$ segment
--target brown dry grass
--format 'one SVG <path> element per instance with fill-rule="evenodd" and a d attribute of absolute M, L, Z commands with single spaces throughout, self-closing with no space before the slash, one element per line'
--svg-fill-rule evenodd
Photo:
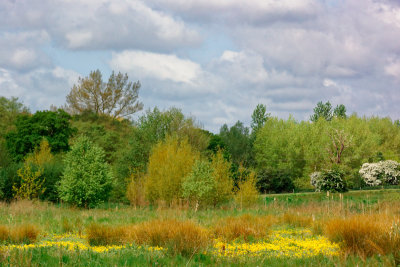
<path fill-rule="evenodd" d="M 209 232 L 204 228 L 189 220 L 183 221 L 172 219 L 165 219 L 163 220 L 155 220 L 141 223 L 129 229 L 129 238 L 138 244 L 144 244 L 154 246 L 166 247 L 175 254 L 192 255 L 205 249 L 211 244 L 211 240 Z"/>
<path fill-rule="evenodd" d="M 284 214 L 281 219 L 282 223 L 287 224 L 294 227 L 308 227 L 312 226 L 313 222 L 312 217 L 310 216 L 301 215 L 297 213 L 290 213 L 288 212 Z"/>
<path fill-rule="evenodd" d="M 277 221 L 275 217 L 271 216 L 254 216 L 246 214 L 239 217 L 229 217 L 219 220 L 214 227 L 214 233 L 216 238 L 221 238 L 225 240 L 229 241 L 240 238 L 246 241 L 253 239 L 265 238 L 268 234 L 270 227 Z"/>
<path fill-rule="evenodd" d="M 211 244 L 212 240 L 208 231 L 204 228 L 191 221 L 181 221 L 173 219 L 165 219 L 161 220 L 154 220 L 134 225 L 112 227 L 104 225 L 92 224 L 86 229 L 87 237 L 90 245 L 102 245 L 128 243 L 132 242 L 141 245 L 158 246 L 168 248 L 168 251 L 174 254 L 180 254 L 188 256 L 192 255 L 205 249 Z"/>
<path fill-rule="evenodd" d="M 103 245 L 116 244 L 120 244 L 124 242 L 126 238 L 127 227 L 111 227 L 109 226 L 92 223 L 86 229 L 87 238 L 90 245 L 96 246 Z"/>
<path fill-rule="evenodd" d="M 8 239 L 9 235 L 9 231 L 7 227 L 2 225 L 0 225 L 0 241 L 6 241 Z"/>
<path fill-rule="evenodd" d="M 325 233 L 329 239 L 335 242 L 339 242 L 344 253 L 347 254 L 356 254 L 363 258 L 365 258 L 377 254 L 384 255 L 393 253 L 396 259 L 400 249 L 400 229 L 397 224 L 394 224 L 394 218 L 383 214 L 361 214 L 342 219 L 333 219 L 327 222 L 325 229 Z"/>
<path fill-rule="evenodd" d="M 16 226 L 12 228 L 11 229 L 5 226 L 1 225 L 0 226 L 0 241 L 14 243 L 29 243 L 27 244 L 33 243 L 36 241 L 39 234 L 39 231 L 37 227 L 33 225 L 29 224 L 26 224 L 22 225 Z"/>

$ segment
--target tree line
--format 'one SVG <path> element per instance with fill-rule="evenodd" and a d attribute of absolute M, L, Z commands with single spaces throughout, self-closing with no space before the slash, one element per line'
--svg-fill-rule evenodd
<path fill-rule="evenodd" d="M 293 118 L 281 119 L 271 116 L 264 104 L 257 105 L 251 115 L 250 128 L 239 121 L 232 126 L 222 125 L 219 132 L 215 134 L 203 129 L 195 118 L 184 115 L 181 110 L 173 107 L 166 110 L 148 109 L 135 121 L 128 116 L 144 108 L 138 99 L 140 82 L 130 82 L 126 74 L 112 73 L 106 83 L 98 70 L 81 79 L 71 89 L 64 106 L 32 113 L 16 98 L 0 97 L 0 199 L 7 200 L 18 198 L 38 198 L 56 202 L 63 201 L 80 206 L 93 206 L 103 201 L 130 202 L 136 205 L 170 204 L 185 201 L 194 207 L 215 206 L 234 200 L 241 206 L 252 202 L 257 193 L 287 192 L 315 189 L 317 173 L 323 173 L 329 181 L 343 181 L 346 188 L 359 188 L 369 185 L 360 170 L 363 164 L 382 162 L 386 160 L 400 161 L 400 123 L 389 118 L 361 117 L 356 114 L 348 115 L 344 104 L 333 108 L 330 102 L 318 102 L 309 121 L 297 121 Z"/>

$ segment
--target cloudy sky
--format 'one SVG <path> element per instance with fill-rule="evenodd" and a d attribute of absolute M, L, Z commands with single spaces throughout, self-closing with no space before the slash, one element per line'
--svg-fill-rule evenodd
<path fill-rule="evenodd" d="M 356 112 L 360 115 L 390 116 L 393 120 L 400 117 L 400 1 L 394 0 L 166 0 L 0 0 L 0 95 L 8 97 L 16 96 L 33 111 L 47 109 L 53 104 L 59 106 L 65 103 L 65 97 L 79 77 L 87 76 L 91 70 L 100 69 L 106 80 L 112 70 L 128 73 L 131 80 L 139 80 L 142 85 L 139 96 L 146 109 L 157 106 L 162 109 L 174 106 L 182 109 L 185 114 L 193 115 L 209 130 L 216 132 L 223 123 L 231 125 L 240 120 L 249 124 L 252 111 L 258 103 L 265 104 L 271 115 L 286 118 L 291 114 L 298 120 L 308 119 L 318 101 L 329 101 L 334 105 L 344 103 L 350 113 Z"/>

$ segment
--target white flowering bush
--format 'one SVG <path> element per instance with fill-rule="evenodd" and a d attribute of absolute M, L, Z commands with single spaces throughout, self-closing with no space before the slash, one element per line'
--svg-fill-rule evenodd
<path fill-rule="evenodd" d="M 344 181 L 344 176 L 343 172 L 339 169 L 338 168 L 334 168 L 330 170 L 324 170 L 321 172 L 314 172 L 310 175 L 311 181 L 311 183 L 315 188 L 317 192 L 323 191 L 336 192 L 346 192 L 347 190 L 347 185 L 345 179 Z"/>
<path fill-rule="evenodd" d="M 382 184 L 386 184 L 395 185 L 399 183 L 400 175 L 400 165 L 398 162 L 391 160 L 387 160 L 385 161 L 381 161 L 377 163 L 364 163 L 359 171 L 359 173 L 364 180 L 367 185 L 373 186 L 377 186 Z"/>
<path fill-rule="evenodd" d="M 315 187 L 315 188 L 318 193 L 321 189 L 321 187 L 322 181 L 321 172 L 314 172 L 310 174 L 310 181 L 312 186 Z"/>

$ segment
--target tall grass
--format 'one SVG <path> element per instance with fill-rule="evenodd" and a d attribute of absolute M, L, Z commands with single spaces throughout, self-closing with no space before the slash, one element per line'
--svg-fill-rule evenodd
<path fill-rule="evenodd" d="M 28 244 L 33 243 L 36 241 L 39 234 L 39 231 L 37 227 L 33 225 L 29 224 L 25 224 L 17 226 L 11 228 L 1 225 L 0 226 L 0 242 L 19 243 L 24 243 Z"/>
<path fill-rule="evenodd" d="M 88 241 L 90 245 L 103 245 L 129 243 L 134 243 L 140 245 L 157 246 L 166 248 L 173 254 L 180 254 L 185 256 L 192 255 L 196 253 L 204 251 L 212 242 L 209 232 L 204 228 L 189 220 L 183 221 L 172 219 L 166 219 L 162 220 L 153 220 L 134 225 L 119 226 L 117 227 L 95 224 L 91 224 L 86 230 Z"/>
<path fill-rule="evenodd" d="M 227 241 L 231 241 L 237 239 L 242 239 L 245 241 L 256 239 L 264 238 L 267 236 L 271 226 L 278 220 L 273 216 L 255 216 L 246 214 L 239 217 L 229 217 L 219 220 L 214 227 L 214 234 L 216 238 L 220 238 Z"/>
<path fill-rule="evenodd" d="M 365 258 L 376 254 L 383 255 L 392 254 L 399 261 L 398 257 L 400 249 L 400 228 L 394 220 L 394 218 L 389 216 L 373 214 L 363 214 L 359 215 L 355 215 L 348 218 L 333 219 L 327 222 L 325 232 L 330 240 L 340 243 L 342 249 L 345 254 L 355 254 L 365 259 Z"/>

